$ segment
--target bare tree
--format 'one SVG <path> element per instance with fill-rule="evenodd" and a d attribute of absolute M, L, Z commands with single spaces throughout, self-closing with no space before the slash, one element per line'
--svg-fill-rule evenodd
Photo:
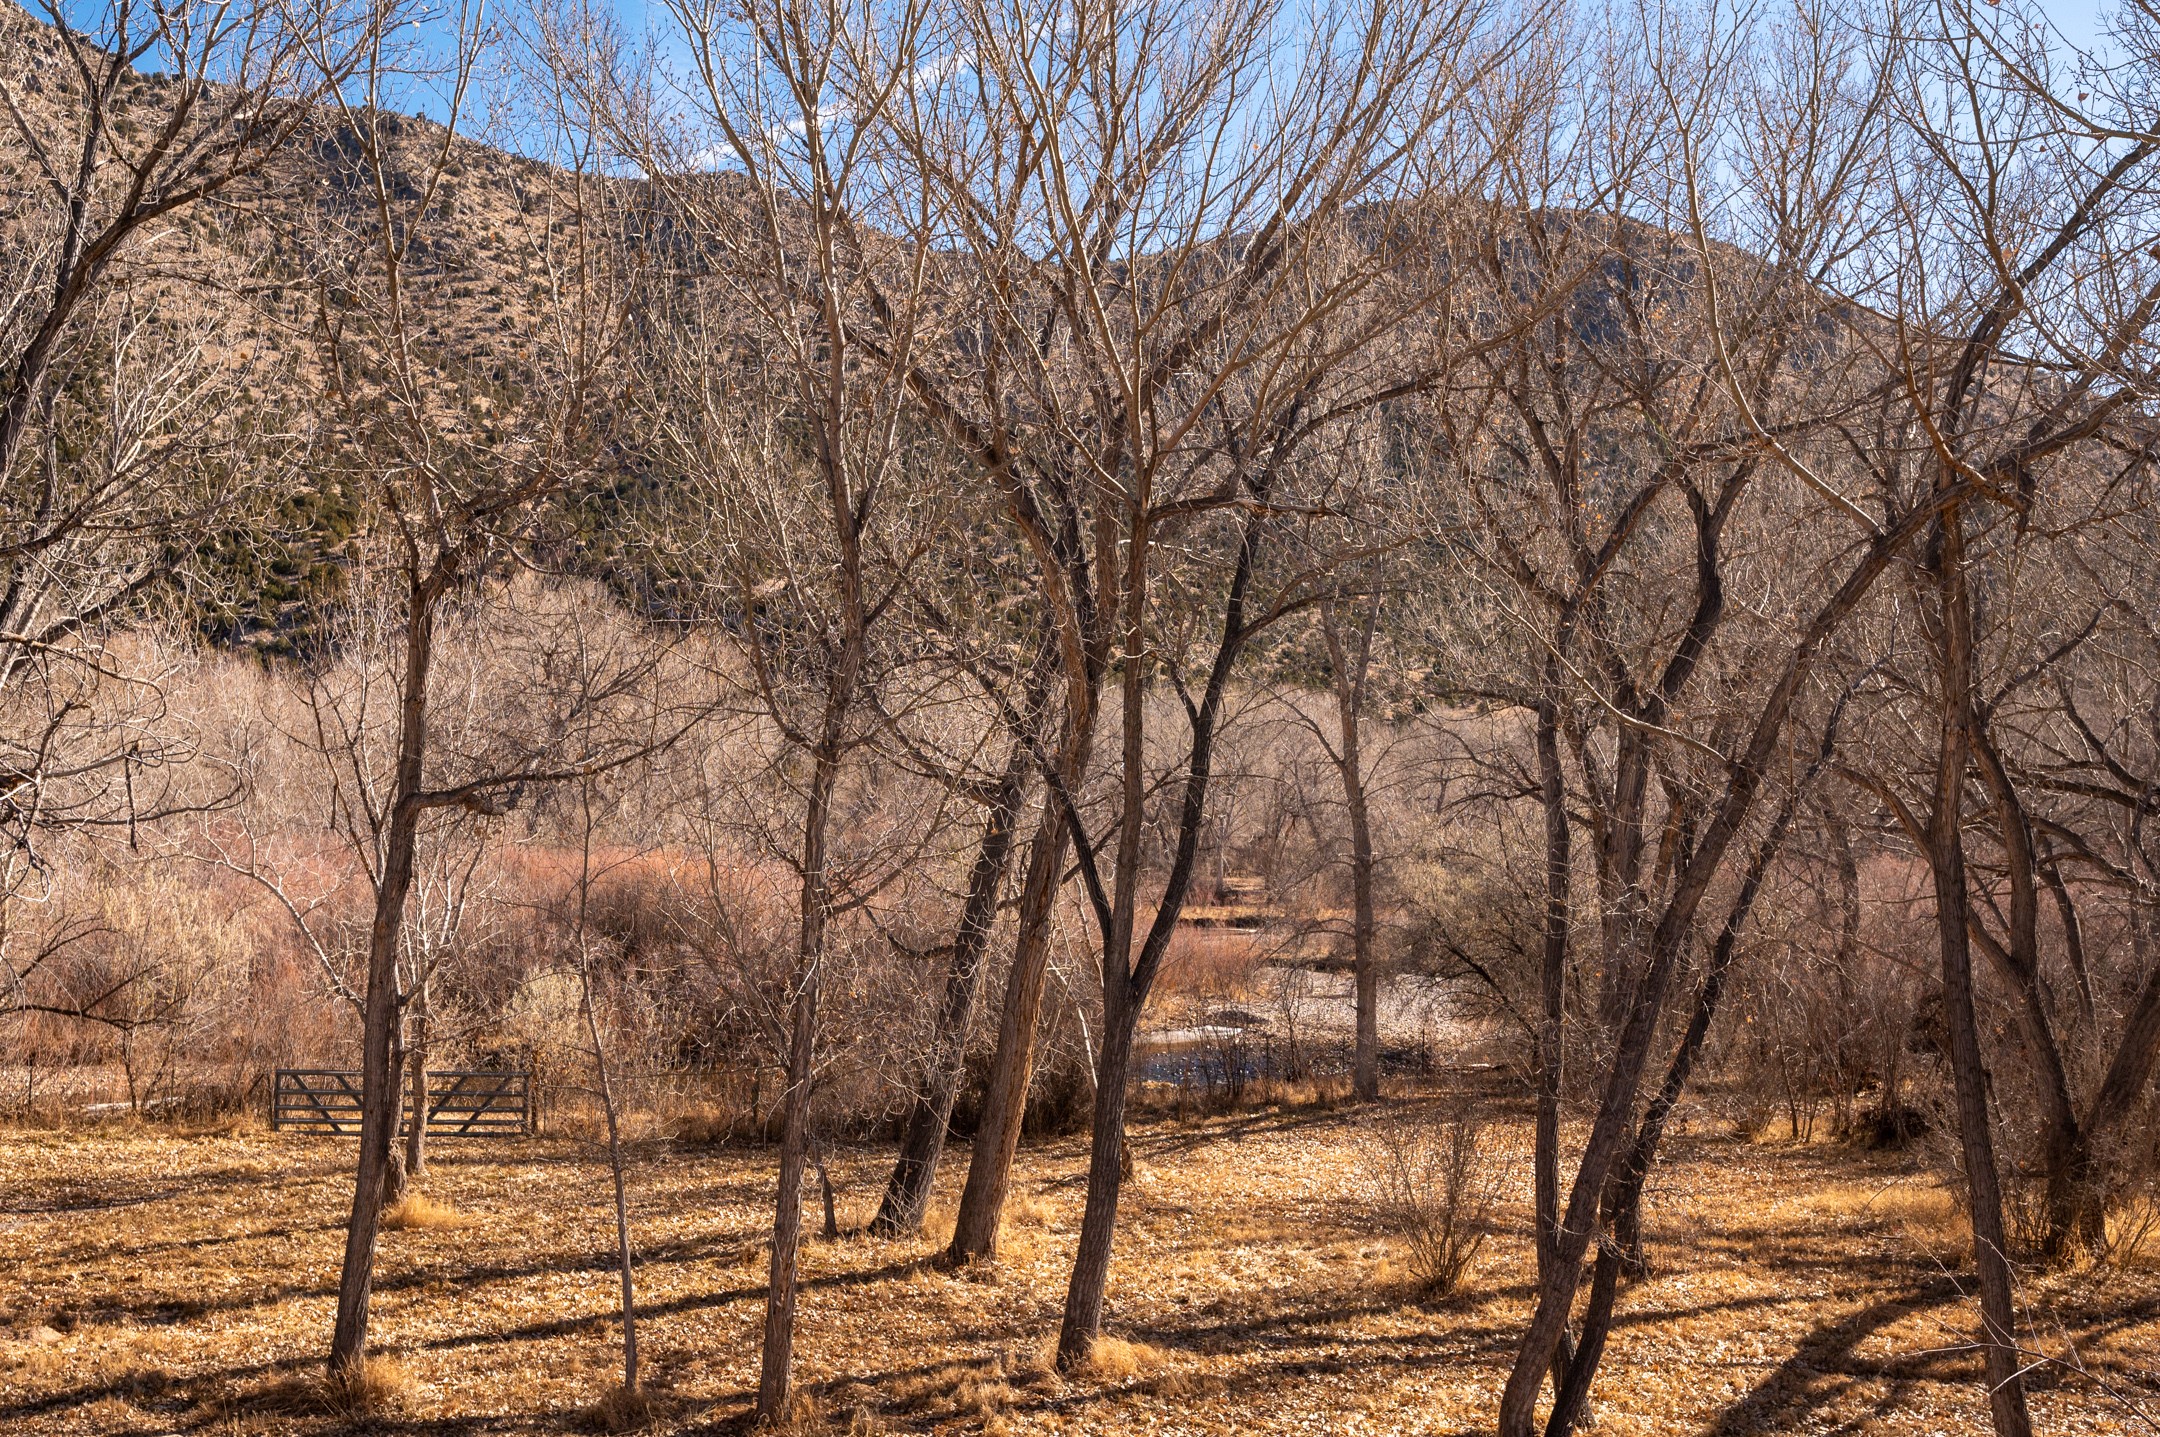
<path fill-rule="evenodd" d="M 607 230 L 618 214 L 578 135 L 571 134 L 531 242 L 547 281 L 511 363 L 515 412 L 498 414 L 473 401 L 482 377 L 432 340 L 430 296 L 442 282 L 440 255 L 425 240 L 446 218 L 441 189 L 459 153 L 481 63 L 494 39 L 477 7 L 456 13 L 446 59 L 419 72 L 440 87 L 443 123 L 403 120 L 389 105 L 414 78 L 415 55 L 377 41 L 328 116 L 342 168 L 311 217 L 307 238 L 320 281 L 320 362 L 335 395 L 336 453 L 350 457 L 342 476 L 365 501 L 372 557 L 389 601 L 395 656 L 387 668 L 380 747 L 355 748 L 345 765 L 364 769 L 336 794 L 341 827 L 363 859 L 371 902 L 363 983 L 362 1133 L 330 1361 L 335 1375 L 364 1359 L 377 1220 L 399 1112 L 400 952 L 418 855 L 431 824 L 509 809 L 532 787 L 583 777 L 632 758 L 671 736 L 651 691 L 655 654 L 639 643 L 602 656 L 595 667 L 543 666 L 544 680 L 493 711 L 467 747 L 445 752 L 431 728 L 440 628 L 457 604 L 483 617 L 497 568 L 543 535 L 558 502 L 600 471 L 611 427 L 631 283 L 619 261 L 631 252 Z M 611 721 L 566 733 L 561 716 L 598 709 Z M 552 647 L 548 620 L 528 634 L 537 648 Z M 591 751 L 575 743 L 579 733 L 598 735 Z M 575 609 L 551 622 L 576 626 Z"/>
<path fill-rule="evenodd" d="M 1054 641 L 1045 633 L 1024 676 L 1017 710 L 1007 709 L 1006 720 L 1016 728 L 1004 766 L 986 788 L 982 833 L 968 874 L 963 904 L 951 947 L 943 991 L 924 1058 L 922 1083 L 902 1124 L 900 1149 L 871 1230 L 888 1235 L 920 1230 L 958 1095 L 1005 877 L 1039 754 L 1046 739 L 1058 655 Z M 989 692 L 998 695 L 995 679 Z"/>
<path fill-rule="evenodd" d="M 1851 481 L 1827 435 L 1863 367 L 1828 363 L 1829 353 L 1867 354 L 1865 335 L 1829 339 L 1846 309 L 1826 292 L 1848 255 L 1871 242 L 1873 218 L 1842 203 L 1878 174 L 1887 145 L 1885 63 L 1857 35 L 1818 22 L 1779 33 L 1644 7 L 1611 46 L 1583 53 L 1594 118 L 1563 110 L 1509 176 L 1511 205 L 1495 217 L 1502 231 L 1480 247 L 1497 314 L 1538 295 L 1547 315 L 1457 390 L 1443 415 L 1449 455 L 1477 465 L 1470 526 L 1498 608 L 1519 633 L 1514 692 L 1533 714 L 1534 764 L 1524 786 L 1542 812 L 1545 834 L 1534 1194 L 1540 1295 L 1500 1402 L 1499 1431 L 1526 1435 L 1547 1373 L 1559 1390 L 1547 1431 L 1569 1429 L 1602 1351 L 1610 1290 L 1595 1293 L 1578 1347 L 1567 1331 L 1587 1246 L 1632 1203 L 1624 1158 L 1655 1150 L 1636 1141 L 1641 1082 L 1699 913 L 1790 751 L 1789 724 L 1817 678 L 1822 652 L 1937 513 L 1933 502 L 1878 480 L 1864 510 L 1839 487 Z M 1559 1119 L 1570 1052 L 1590 1055 L 1594 1116 L 1563 1202 Z M 1843 531 L 1773 574 L 1755 569 L 1753 532 L 1790 530 L 1818 503 Z M 1596 981 L 1587 1013 L 1570 1011 L 1579 946 L 1592 947 Z M 1744 572 L 1756 602 L 1741 625 L 1726 598 Z M 1806 589 L 1792 587 L 1795 562 L 1812 565 Z M 1713 196 L 1709 154 L 1723 156 Z"/>
<path fill-rule="evenodd" d="M 120 1 L 86 8 L 48 4 L 0 16 L 0 136 L 12 185 L 0 218 L 7 258 L 0 262 L 0 712 L 0 1012 L 23 1006 L 40 954 L 18 948 L 9 901 L 40 879 L 40 839 L 57 831 L 122 831 L 214 801 L 214 793 L 181 794 L 175 772 L 194 755 L 191 737 L 171 722 L 156 645 L 111 646 L 112 622 L 135 617 L 152 593 L 178 589 L 210 534 L 278 487 L 297 443 L 274 425 L 244 423 L 240 400 L 263 348 L 214 318 L 220 289 L 245 287 L 247 259 L 211 241 L 190 241 L 181 220 L 236 206 L 268 186 L 274 162 L 357 63 L 388 13 L 366 5 L 327 5 L 302 12 L 271 3 L 148 5 Z"/>
<path fill-rule="evenodd" d="M 692 61 L 687 94 L 660 98 L 627 83 L 622 143 L 681 222 L 686 289 L 659 354 L 661 444 L 700 520 L 670 525 L 671 564 L 740 635 L 748 698 L 769 739 L 767 846 L 793 868 L 798 921 L 779 1011 L 784 1014 L 786 1068 L 757 1415 L 775 1421 L 789 1411 L 803 1184 L 817 1144 L 812 1128 L 823 984 L 839 940 L 834 924 L 900 878 L 911 849 L 843 828 L 864 757 L 903 717 L 878 697 L 894 664 L 880 626 L 923 547 L 933 477 L 902 419 L 902 371 L 925 295 L 926 255 L 894 243 L 890 233 L 919 228 L 921 199 L 894 188 L 882 115 L 911 75 L 923 14 L 911 5 L 822 6 L 779 0 L 726 14 L 686 4 L 670 9 Z M 668 122 L 686 109 L 688 132 Z"/>
<path fill-rule="evenodd" d="M 2143 254 L 2160 137 L 2085 118 L 2053 92 L 2034 19 L 1945 8 L 1903 80 L 1899 115 L 1911 140 L 1900 172 L 1898 377 L 1936 513 L 1916 561 L 1915 588 L 1932 665 L 1933 782 L 1911 809 L 1882 789 L 1920 845 L 1933 880 L 1949 1054 L 1979 1285 L 1983 1349 L 1994 1429 L 2004 1437 L 2029 1434 L 1991 1078 L 1977 1014 L 1976 942 L 1996 959 L 2016 998 L 2051 1138 L 2058 1246 L 2066 1240 L 2081 1124 L 2045 1008 L 2036 939 L 2039 887 L 2034 834 L 1996 741 L 1992 717 L 2023 675 L 1990 692 L 1981 686 L 1990 618 L 1977 596 L 1999 562 L 2010 567 L 2051 491 L 2089 482 L 2086 455 L 2120 446 L 2112 431 L 2136 412 L 2160 294 Z M 1967 804 L 1975 773 L 1996 814 L 2011 888 L 2007 943 L 1987 931 L 1975 900 Z M 2151 1071 L 2160 992 L 2151 1013 L 2128 1023 L 2117 1077 Z M 2095 1117 L 2105 1128 L 2119 1104 L 2104 1088 Z M 2144 113 L 2119 97 L 2118 117 Z"/>
<path fill-rule="evenodd" d="M 933 200 L 921 246 L 953 235 L 968 327 L 906 370 L 923 415 L 998 491 L 1047 593 L 1062 652 L 1066 743 L 1041 762 L 1101 935 L 1103 1004 L 1087 1209 L 1058 1351 L 1063 1366 L 1085 1361 L 1100 1326 L 1121 1169 L 1125 1095 L 1137 1025 L 1186 897 L 1207 819 L 1211 758 L 1230 677 L 1251 636 L 1299 600 L 1276 571 L 1286 517 L 1314 502 L 1292 453 L 1335 414 L 1417 386 L 1431 360 L 1415 343 L 1383 378 L 1371 347 L 1432 295 L 1414 275 L 1436 211 L 1426 194 L 1460 182 L 1444 121 L 1490 63 L 1485 11 L 1473 5 L 1331 10 L 1319 16 L 1301 61 L 1289 74 L 1264 75 L 1283 13 L 1268 4 L 1156 5 L 1114 12 L 1083 3 L 1038 13 L 977 6 L 928 59 L 937 78 L 899 108 L 912 164 Z M 983 1133 L 955 1241 L 956 1252 L 987 1246 L 995 1214 L 968 1211 L 1004 1185 L 979 1167 L 1009 1160 L 1031 975 L 1016 966 L 993 1084 L 1001 1130 Z M 1120 734 L 1109 827 L 1098 844 L 1081 804 L 1081 770 L 1113 675 Z M 1142 887 L 1150 795 L 1161 782 L 1177 791 L 1171 862 L 1148 919 Z M 1157 681 L 1177 694 L 1188 725 L 1174 777 L 1150 771 L 1147 696 Z M 1280 141 L 1253 152 L 1231 138 L 1257 122 Z M 1051 877 L 1063 862 L 1054 839 L 1030 859 Z M 1361 228 L 1361 206 L 1389 218 Z"/>

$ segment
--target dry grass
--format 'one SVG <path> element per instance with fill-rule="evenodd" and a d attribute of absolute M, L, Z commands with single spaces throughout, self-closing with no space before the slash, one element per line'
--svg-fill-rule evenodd
<path fill-rule="evenodd" d="M 194 1415 L 201 1417 L 222 1417 L 232 1430 L 238 1430 L 242 1414 L 278 1419 L 279 1427 L 291 1421 L 329 1417 L 350 1421 L 388 1416 L 404 1409 L 415 1395 L 415 1383 L 409 1370 L 399 1359 L 376 1353 L 360 1361 L 326 1372 L 319 1370 L 288 1376 L 242 1394 L 227 1392 L 199 1406 Z"/>
<path fill-rule="evenodd" d="M 1831 1219 L 1855 1222 L 1892 1234 L 1927 1263 L 1953 1270 L 1970 1259 L 1971 1227 L 1954 1194 L 1930 1177 L 1900 1176 L 1883 1182 L 1830 1182 L 1787 1204 Z"/>
<path fill-rule="evenodd" d="M 416 1189 L 408 1189 L 399 1199 L 382 1213 L 381 1226 L 388 1231 L 449 1231 L 467 1226 L 470 1220 L 468 1216 L 449 1203 L 437 1200 Z"/>
<path fill-rule="evenodd" d="M 1113 1381 L 1124 1381 L 1148 1374 L 1163 1365 L 1164 1354 L 1160 1349 L 1145 1343 L 1132 1341 L 1108 1335 L 1098 1337 L 1090 1348 L 1085 1370 L 1091 1375 Z"/>
<path fill-rule="evenodd" d="M 1047 1227 L 1059 1216 L 1058 1208 L 1043 1196 L 1031 1194 L 1014 1194 L 1008 1200 L 1003 1217 L 1003 1226 L 1007 1228 L 1018 1226 Z M 948 1214 L 945 1225 L 949 1228 L 954 1217 Z"/>
<path fill-rule="evenodd" d="M 831 1417 L 825 1403 L 814 1391 L 797 1390 L 790 1398 L 780 1416 L 757 1424 L 753 1430 L 771 1437 L 819 1437 L 831 1428 Z"/>
<path fill-rule="evenodd" d="M 1263 951 L 1255 933 L 1235 927 L 1195 927 L 1195 919 L 1211 919 L 1225 924 L 1251 918 L 1258 910 L 1188 907 L 1184 911 L 1187 921 L 1175 929 L 1166 949 L 1158 982 L 1164 997 L 1197 996 L 1223 1002 L 1248 993 Z"/>
<path fill-rule="evenodd" d="M 322 1388 L 326 1403 L 332 1412 L 344 1417 L 364 1417 L 394 1412 L 402 1406 L 413 1390 L 413 1381 L 405 1367 L 395 1359 L 381 1355 L 370 1355 L 358 1362 L 345 1365 L 331 1372 L 324 1380 Z"/>
<path fill-rule="evenodd" d="M 585 1425 L 601 1432 L 616 1434 L 640 1430 L 650 1426 L 656 1414 L 655 1405 L 646 1393 L 617 1382 L 609 1385 L 598 1400 L 584 1411 Z"/>
<path fill-rule="evenodd" d="M 1047 1369 L 1079 1221 L 1085 1145 L 1073 1139 L 1024 1148 L 1000 1261 L 951 1272 L 938 1265 L 965 1154 L 944 1165 L 936 1219 L 919 1239 L 851 1238 L 806 1246 L 798 1339 L 799 1431 L 825 1434 L 1487 1432 L 1512 1337 L 1528 1310 L 1527 1168 L 1518 1163 L 1496 1236 L 1445 1307 L 1388 1288 L 1390 1241 L 1375 1226 L 1361 1150 L 1361 1111 L 1252 1110 L 1186 1125 L 1136 1123 L 1140 1173 L 1125 1192 L 1110 1295 L 1111 1337 L 1086 1373 Z M 203 1432 L 221 1437 L 331 1437 L 350 1428 L 315 1377 L 326 1344 L 350 1184 L 350 1143 L 256 1132 L 188 1139 L 146 1130 L 92 1134 L 0 1132 L 0 1407 L 0 1432 L 62 1437 Z M 1915 1238 L 1955 1224 L 1954 1207 L 1916 1170 L 1824 1145 L 1776 1148 L 1702 1137 L 1701 1123 L 1673 1145 L 1649 1204 L 1653 1276 L 1628 1287 L 1599 1388 L 1597 1437 L 1846 1431 L 1877 1437 L 1979 1437 L 1987 1429 L 1957 1264 L 1938 1264 Z M 605 1168 L 590 1145 L 544 1140 L 448 1147 L 430 1163 L 429 1194 L 471 1218 L 464 1227 L 384 1234 L 372 1336 L 406 1376 L 371 1388 L 375 1431 L 498 1436 L 592 1430 L 621 1362 Z M 655 1140 L 631 1155 L 648 1431 L 661 1435 L 740 1428 L 755 1389 L 772 1154 L 752 1147 L 691 1148 Z M 2160 1270 L 2098 1266 L 2029 1275 L 2020 1296 L 2037 1332 L 2071 1343 L 2094 1373 L 2151 1401 L 2160 1360 Z M 2043 1431 L 2086 1435 L 2135 1430 L 2087 1381 L 2069 1375 L 2034 1394 Z M 875 1198 L 888 1155 L 859 1151 L 834 1170 L 851 1209 Z M 1491 1141 L 1521 1151 L 1527 1132 L 1508 1115 Z"/>
<path fill-rule="evenodd" d="M 2105 1255 L 2109 1262 L 2125 1269 L 2160 1270 L 2160 1195 L 2142 1195 L 2111 1213 L 2107 1220 Z"/>

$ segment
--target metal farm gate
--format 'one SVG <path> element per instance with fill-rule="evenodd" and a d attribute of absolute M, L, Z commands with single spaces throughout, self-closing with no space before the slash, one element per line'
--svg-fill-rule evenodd
<path fill-rule="evenodd" d="M 532 1091 L 529 1073 L 515 1070 L 430 1071 L 425 1130 L 429 1137 L 476 1137 L 528 1135 L 532 1130 Z M 362 1121 L 361 1074 L 356 1070 L 278 1069 L 274 1075 L 270 1117 L 272 1130 L 357 1137 Z M 412 1119 L 413 1096 L 408 1082 L 405 1093 L 405 1118 Z"/>

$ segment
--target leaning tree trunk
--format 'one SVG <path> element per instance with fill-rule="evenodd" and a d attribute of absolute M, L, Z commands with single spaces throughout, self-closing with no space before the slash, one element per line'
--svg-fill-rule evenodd
<path fill-rule="evenodd" d="M 372 1264 L 378 1235 L 385 1181 L 392 1160 L 400 1086 L 394 1051 L 397 1013 L 395 966 L 399 924 L 412 873 L 416 815 L 403 806 L 393 816 L 382 885 L 371 930 L 368 985 L 363 1004 L 362 1120 L 353 1200 L 348 1219 L 330 1361 L 334 1372 L 356 1367 L 365 1356 L 372 1286 Z"/>
<path fill-rule="evenodd" d="M 961 1263 L 995 1256 L 1003 1207 L 1022 1130 L 1046 975 L 1052 917 L 1069 838 L 1064 820 L 1054 807 L 1046 807 L 1031 845 L 1029 863 L 1019 898 L 1017 939 L 1000 1018 L 999 1032 L 948 1256 Z"/>
<path fill-rule="evenodd" d="M 1643 1191 L 1669 1120 L 1689 1082 L 1719 1009 L 1737 950 L 1737 941 L 1808 789 L 1834 752 L 1836 727 L 1845 702 L 1841 699 L 1826 725 L 1818 757 L 1793 788 L 1754 855 L 1715 942 L 1689 1022 L 1674 1053 L 1661 1086 L 1647 1107 L 1631 1147 L 1610 1181 L 1602 1218 L 1612 1238 L 1599 1246 L 1578 1342 L 1561 1368 L 1546 1428 L 1547 1437 L 1567 1437 L 1586 1415 L 1590 1390 L 1610 1332 L 1620 1277 L 1642 1276 L 1647 1268 L 1640 1232 Z"/>
<path fill-rule="evenodd" d="M 903 1127 L 900 1150 L 870 1231 L 882 1237 L 917 1232 L 921 1227 L 942 1154 L 964 1070 L 967 1045 L 979 1000 L 984 966 L 1020 809 L 1027 791 L 1034 734 L 1018 736 L 990 802 L 958 929 L 925 1075 L 926 1086 L 913 1103 Z M 1054 671 L 1055 648 L 1046 644 L 1032 677 L 1025 723 L 1035 722 Z"/>

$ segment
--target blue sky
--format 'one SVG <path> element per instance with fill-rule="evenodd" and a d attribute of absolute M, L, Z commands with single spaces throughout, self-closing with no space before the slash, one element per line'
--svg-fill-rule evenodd
<path fill-rule="evenodd" d="M 2104 15 L 2115 7 L 2117 0 L 2040 0 L 2039 6 L 2070 48 L 2092 49 L 2100 40 Z M 633 45 L 651 30 L 658 30 L 665 49 L 665 33 L 673 26 L 663 0 L 600 0 L 612 5 Z M 392 103 L 442 118 L 443 96 L 433 92 L 439 87 L 423 82 L 408 89 Z M 80 24 L 95 25 L 108 0 L 57 0 L 61 8 Z M 471 4 L 474 0 L 419 0 L 423 8 L 444 16 L 454 15 L 461 4 Z M 476 0 L 497 17 L 509 14 L 520 0 Z M 40 0 L 24 0 L 36 14 Z M 1693 0 L 1670 0 L 1677 7 Z M 426 25 L 423 34 L 438 27 Z"/>
<path fill-rule="evenodd" d="M 2090 47 L 2098 35 L 2102 8 L 2098 0 L 2052 0 L 2042 6 L 2052 21 L 2071 43 L 2082 48 Z"/>

